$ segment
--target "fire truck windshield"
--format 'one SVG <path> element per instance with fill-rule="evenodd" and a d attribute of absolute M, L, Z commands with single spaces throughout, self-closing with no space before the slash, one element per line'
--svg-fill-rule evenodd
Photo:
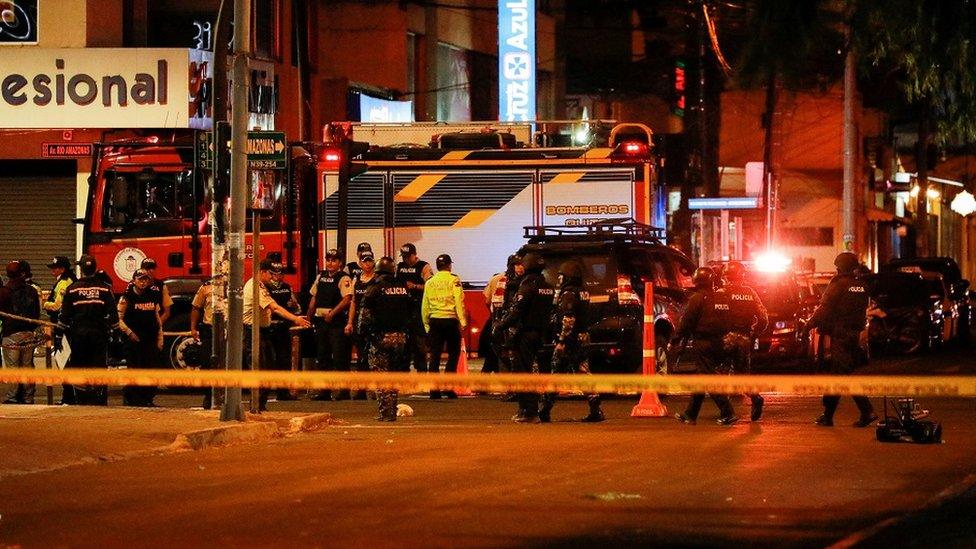
<path fill-rule="evenodd" d="M 190 170 L 162 172 L 147 168 L 141 171 L 106 172 L 103 224 L 107 227 L 122 228 L 134 223 L 156 220 L 194 219 L 194 194 L 193 175 Z"/>

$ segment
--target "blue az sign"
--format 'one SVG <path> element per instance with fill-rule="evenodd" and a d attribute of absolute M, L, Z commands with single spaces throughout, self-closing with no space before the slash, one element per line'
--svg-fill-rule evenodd
<path fill-rule="evenodd" d="M 498 7 L 499 39 L 499 120 L 504 121 L 529 121 L 536 119 L 536 58 L 535 35 L 535 0 L 500 0 Z"/>

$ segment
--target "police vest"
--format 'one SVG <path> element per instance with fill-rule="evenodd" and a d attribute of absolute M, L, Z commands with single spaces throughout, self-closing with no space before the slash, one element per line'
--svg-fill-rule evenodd
<path fill-rule="evenodd" d="M 109 319 L 111 318 L 111 324 L 115 324 L 117 316 L 115 300 L 111 290 L 94 277 L 84 277 L 67 288 L 62 306 L 62 316 L 66 310 L 71 312 L 70 317 L 60 319 L 70 324 L 72 338 L 83 337 L 96 337 L 103 339 L 108 337 Z"/>
<path fill-rule="evenodd" d="M 293 296 L 291 288 L 289 284 L 283 282 L 277 287 L 268 284 L 268 291 L 274 301 L 280 306 L 290 310 L 289 305 Z"/>
<path fill-rule="evenodd" d="M 319 275 L 319 279 L 315 286 L 315 306 L 325 309 L 331 309 L 337 305 L 342 301 L 342 293 L 339 289 L 339 284 L 349 275 L 341 271 L 337 271 L 331 274 L 327 271 L 322 271 Z"/>
<path fill-rule="evenodd" d="M 411 266 L 409 266 L 404 262 L 397 263 L 396 278 L 404 283 L 410 282 L 422 285 L 424 284 L 423 273 L 428 263 L 422 260 Z M 409 290 L 415 301 L 421 301 L 423 294 L 423 289 L 417 290 Z"/>
<path fill-rule="evenodd" d="M 374 284 L 370 284 L 368 295 L 364 302 L 369 310 L 372 329 L 382 333 L 408 331 L 413 309 L 413 301 L 404 282 L 397 280 L 391 276 L 384 276 Z"/>
<path fill-rule="evenodd" d="M 728 332 L 735 332 L 743 334 L 750 334 L 756 321 L 759 305 L 756 301 L 757 297 L 750 287 L 739 286 L 726 286 L 711 293 L 706 299 L 705 306 L 695 332 L 710 335 L 721 335 Z"/>
<path fill-rule="evenodd" d="M 123 320 L 129 328 L 139 335 L 155 336 L 160 328 L 157 316 L 157 309 L 162 301 L 161 291 L 154 286 L 149 286 L 140 294 L 131 286 L 125 291 L 126 311 Z"/>
<path fill-rule="evenodd" d="M 842 296 L 836 303 L 834 310 L 827 312 L 827 321 L 839 326 L 860 331 L 865 323 L 867 309 L 869 302 L 869 295 L 863 282 L 852 275 L 838 275 L 831 281 L 831 285 L 838 285 Z"/>
<path fill-rule="evenodd" d="M 353 302 L 358 306 L 361 305 L 363 297 L 366 293 L 371 283 L 375 280 L 377 275 L 374 274 L 370 279 L 364 281 L 361 277 L 357 277 L 354 284 Z"/>
<path fill-rule="evenodd" d="M 551 319 L 555 291 L 552 285 L 548 284 L 540 274 L 526 275 L 521 285 L 528 284 L 531 289 L 525 298 L 530 300 L 525 311 L 522 327 L 528 329 L 544 330 L 548 325 Z"/>
<path fill-rule="evenodd" d="M 573 316 L 575 320 L 572 333 L 574 335 L 586 332 L 588 328 L 587 312 L 590 299 L 589 293 L 576 286 L 567 286 L 559 291 L 555 304 L 555 311 L 553 317 L 553 329 L 557 335 L 562 329 L 563 320 L 565 316 Z"/>

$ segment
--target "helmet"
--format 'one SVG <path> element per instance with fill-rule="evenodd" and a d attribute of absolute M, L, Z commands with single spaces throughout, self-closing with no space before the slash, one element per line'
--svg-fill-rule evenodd
<path fill-rule="evenodd" d="M 735 282 L 742 281 L 745 277 L 746 269 L 742 263 L 735 261 L 730 261 L 724 266 L 723 273 L 725 279 L 731 282 Z"/>
<path fill-rule="evenodd" d="M 569 260 L 571 261 L 565 261 L 560 267 L 558 274 L 567 279 L 581 279 L 583 275 L 580 265 L 575 261 Z"/>
<path fill-rule="evenodd" d="M 694 273 L 692 279 L 696 288 L 713 288 L 714 284 L 714 271 L 707 267 L 699 267 Z"/>
<path fill-rule="evenodd" d="M 507 268 L 513 268 L 514 266 L 522 263 L 522 258 L 515 254 L 513 254 L 508 257 L 507 264 Z"/>
<path fill-rule="evenodd" d="M 854 271 L 859 264 L 859 261 L 857 255 L 851 252 L 842 252 L 835 257 L 834 264 L 838 272 L 843 273 L 850 273 Z"/>
<path fill-rule="evenodd" d="M 522 256 L 522 263 L 526 270 L 527 271 L 540 271 L 545 268 L 546 264 L 545 259 L 539 254 L 535 252 L 528 252 Z"/>
<path fill-rule="evenodd" d="M 392 258 L 385 256 L 383 256 L 376 265 L 376 272 L 381 273 L 392 275 L 396 274 L 395 273 L 395 264 Z"/>

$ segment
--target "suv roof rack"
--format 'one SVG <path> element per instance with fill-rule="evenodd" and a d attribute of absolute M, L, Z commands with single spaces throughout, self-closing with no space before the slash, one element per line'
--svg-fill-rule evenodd
<path fill-rule="evenodd" d="M 528 239 L 530 243 L 561 241 L 590 241 L 598 239 L 643 242 L 662 245 L 666 237 L 666 230 L 638 222 L 632 218 L 613 218 L 599 221 L 585 225 L 556 225 L 524 226 L 524 238 Z"/>

